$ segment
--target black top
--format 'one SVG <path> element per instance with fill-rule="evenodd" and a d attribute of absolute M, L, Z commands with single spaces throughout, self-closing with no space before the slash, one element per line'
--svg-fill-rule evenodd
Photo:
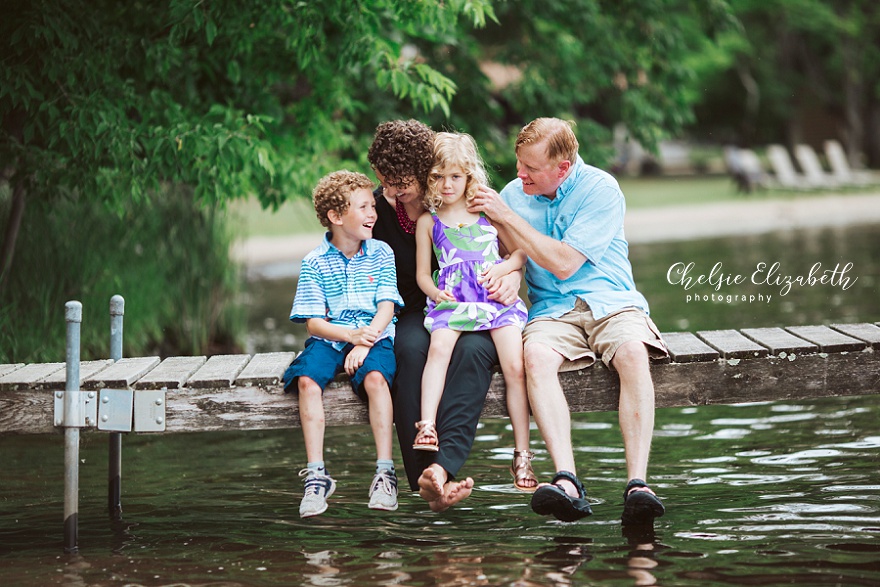
<path fill-rule="evenodd" d="M 426 296 L 419 287 L 416 281 L 416 244 L 415 235 L 405 232 L 398 221 L 395 208 L 389 204 L 383 195 L 381 187 L 374 191 L 374 196 L 376 201 L 377 221 L 373 230 L 373 237 L 387 243 L 394 252 L 396 268 L 398 288 L 405 304 L 400 314 L 414 312 L 424 313 L 426 305 Z M 439 266 L 432 253 L 432 270 L 437 270 Z"/>

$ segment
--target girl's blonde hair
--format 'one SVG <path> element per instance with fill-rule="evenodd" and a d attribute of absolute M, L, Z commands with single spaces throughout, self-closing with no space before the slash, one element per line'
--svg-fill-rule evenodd
<path fill-rule="evenodd" d="M 434 143 L 434 162 L 428 180 L 428 188 L 424 197 L 424 205 L 427 210 L 435 210 L 440 207 L 442 200 L 440 193 L 439 182 L 434 179 L 434 174 L 443 172 L 454 167 L 460 168 L 467 177 L 465 192 L 466 201 L 470 203 L 474 197 L 480 185 L 488 185 L 488 179 L 483 162 L 479 154 L 475 141 L 470 135 L 463 133 L 440 132 L 435 134 Z"/>

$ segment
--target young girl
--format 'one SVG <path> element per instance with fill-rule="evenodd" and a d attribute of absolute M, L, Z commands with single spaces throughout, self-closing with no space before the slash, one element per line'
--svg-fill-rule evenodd
<path fill-rule="evenodd" d="M 522 332 L 527 320 L 527 311 L 521 298 L 508 307 L 489 299 L 488 287 L 498 278 L 523 267 L 527 258 L 521 250 L 514 251 L 507 260 L 501 258 L 497 231 L 483 214 L 469 213 L 466 208 L 480 185 L 487 185 L 487 176 L 473 139 L 467 134 L 437 133 L 434 145 L 434 166 L 429 177 L 425 206 L 430 212 L 418 218 L 416 228 L 417 262 L 417 283 L 428 298 L 425 327 L 432 333 L 427 361 L 422 377 L 421 420 L 415 424 L 418 431 L 413 447 L 417 450 L 439 451 L 439 442 L 435 422 L 451 355 L 461 332 L 489 330 L 496 347 L 506 383 L 508 411 L 513 428 L 515 447 L 511 471 L 517 489 L 530 492 L 536 489 L 537 481 L 530 463 L 533 455 L 529 449 L 529 409 L 524 376 Z M 440 269 L 435 283 L 431 270 L 432 249 L 438 260 Z"/>

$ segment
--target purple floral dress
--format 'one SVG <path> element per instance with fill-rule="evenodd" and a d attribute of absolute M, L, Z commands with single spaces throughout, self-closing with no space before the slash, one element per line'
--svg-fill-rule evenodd
<path fill-rule="evenodd" d="M 424 324 L 428 331 L 444 328 L 460 331 L 490 330 L 514 324 L 521 329 L 526 325 L 528 313 L 523 301 L 519 297 L 513 305 L 506 306 L 488 298 L 489 292 L 478 280 L 478 276 L 495 264 L 502 261 L 500 257 L 497 231 L 481 213 L 477 222 L 470 225 L 455 227 L 447 226 L 432 212 L 434 222 L 432 238 L 434 252 L 438 260 L 440 269 L 433 277 L 439 289 L 450 292 L 457 301 L 442 301 L 438 304 L 428 298 Z"/>

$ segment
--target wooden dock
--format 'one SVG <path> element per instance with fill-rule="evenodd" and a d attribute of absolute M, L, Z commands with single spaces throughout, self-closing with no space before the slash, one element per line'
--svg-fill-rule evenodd
<path fill-rule="evenodd" d="M 0 365 L 0 435 L 64 433 L 64 552 L 78 553 L 80 431 L 108 431 L 108 511 L 112 520 L 121 520 L 122 432 L 187 432 L 289 428 L 299 426 L 297 396 L 283 393 L 280 378 L 296 353 L 286 352 L 246 355 L 122 358 L 122 296 L 111 298 L 110 359 L 80 362 L 79 346 L 80 302 L 67 302 L 64 313 L 68 325 L 66 354 L 69 362 Z M 671 333 L 663 334 L 670 350 L 670 360 L 652 365 L 657 408 L 803 399 L 880 393 L 880 327 L 876 324 L 846 324 Z M 616 375 L 600 363 L 588 369 L 561 372 L 560 379 L 572 412 L 616 411 L 620 386 Z M 324 396 L 327 425 L 367 424 L 367 411 L 342 376 L 331 383 Z M 506 417 L 503 376 L 494 373 L 482 417 Z"/>
<path fill-rule="evenodd" d="M 652 365 L 658 408 L 872 394 L 880 393 L 880 324 L 857 324 L 665 333 L 672 360 Z M 164 432 L 185 432 L 290 428 L 300 426 L 296 396 L 283 393 L 280 378 L 295 355 L 291 351 L 251 355 L 224 355 L 209 357 L 146 357 L 85 361 L 80 364 L 81 390 L 130 389 L 136 398 L 139 391 L 166 389 Z M 53 416 L 55 393 L 65 389 L 65 362 L 0 365 L 0 434 L 40 434 L 58 432 Z M 590 369 L 561 373 L 560 378 L 572 412 L 616 411 L 619 387 L 616 375 L 599 363 Z M 367 410 L 340 377 L 325 392 L 327 425 L 367 424 Z M 506 417 L 503 377 L 495 373 L 482 417 Z"/>

